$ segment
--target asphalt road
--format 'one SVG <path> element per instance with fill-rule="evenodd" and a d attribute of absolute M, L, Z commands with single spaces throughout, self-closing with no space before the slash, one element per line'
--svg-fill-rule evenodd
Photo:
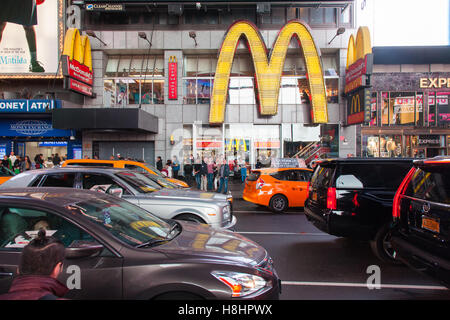
<path fill-rule="evenodd" d="M 267 208 L 261 207 L 247 202 L 242 199 L 243 185 L 232 183 L 230 187 L 234 198 L 233 209 L 238 220 L 236 231 L 265 247 L 273 259 L 278 274 L 282 281 L 282 293 L 280 298 L 288 300 L 303 299 L 326 300 L 330 299 L 361 300 L 394 300 L 407 299 L 434 300 L 441 299 L 450 300 L 450 290 L 445 289 L 440 283 L 426 276 L 411 270 L 404 266 L 386 264 L 376 258 L 373 254 L 368 243 L 363 241 L 358 241 L 335 237 L 322 232 L 313 226 L 306 218 L 301 208 L 293 208 L 283 214 L 274 214 Z M 376 266 L 380 268 L 381 289 L 369 289 L 367 285 L 368 278 L 373 275 L 373 271 L 367 272 L 368 266 Z"/>

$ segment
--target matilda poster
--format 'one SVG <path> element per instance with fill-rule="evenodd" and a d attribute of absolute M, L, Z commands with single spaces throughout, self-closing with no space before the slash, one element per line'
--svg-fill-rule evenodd
<path fill-rule="evenodd" d="M 1 0 L 0 19 L 0 73 L 2 76 L 12 74 L 17 74 L 32 75 L 36 76 L 48 74 L 56 74 L 58 67 L 58 59 L 60 47 L 59 23 L 59 14 L 60 0 Z"/>

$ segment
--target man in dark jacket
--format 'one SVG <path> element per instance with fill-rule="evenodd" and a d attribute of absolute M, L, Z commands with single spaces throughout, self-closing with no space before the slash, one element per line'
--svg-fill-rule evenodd
<path fill-rule="evenodd" d="M 0 295 L 0 300 L 55 300 L 61 298 L 67 293 L 69 289 L 57 279 L 63 268 L 63 262 L 65 255 L 65 249 L 63 244 L 55 238 L 51 237 L 46 237 L 44 229 L 40 229 L 37 237 L 33 240 L 23 249 L 19 268 L 19 274 L 13 281 L 8 293 Z"/>
<path fill-rule="evenodd" d="M 230 171 L 229 166 L 226 160 L 227 159 L 224 159 L 222 164 L 219 169 L 219 187 L 217 192 L 220 193 L 221 193 L 223 186 L 223 193 L 226 194 L 228 190 L 228 183 L 229 173 Z"/>
<path fill-rule="evenodd" d="M 163 164 L 162 159 L 159 155 L 157 158 L 156 167 L 160 172 L 163 168 Z"/>

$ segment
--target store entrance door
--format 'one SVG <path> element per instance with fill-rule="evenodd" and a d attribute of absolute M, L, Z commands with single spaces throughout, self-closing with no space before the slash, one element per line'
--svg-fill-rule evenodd
<path fill-rule="evenodd" d="M 111 155 L 113 155 L 117 158 L 118 154 L 125 159 L 128 158 L 132 159 L 141 160 L 154 166 L 155 158 L 155 147 L 153 141 L 143 141 L 141 142 L 98 142 L 98 153 L 99 159 L 103 159 L 105 160 L 110 159 Z"/>

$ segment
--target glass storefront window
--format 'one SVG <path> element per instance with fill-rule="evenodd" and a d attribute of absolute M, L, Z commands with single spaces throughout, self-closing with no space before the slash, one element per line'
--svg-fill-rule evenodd
<path fill-rule="evenodd" d="M 376 126 L 378 121 L 377 120 L 377 92 L 373 92 L 371 96 L 371 117 L 370 119 L 369 126 Z"/>
<path fill-rule="evenodd" d="M 438 118 L 438 126 L 442 127 L 449 126 L 450 124 L 450 106 L 449 102 L 450 92 L 436 92 L 436 102 L 438 115 L 437 120 Z"/>
<path fill-rule="evenodd" d="M 183 128 L 183 163 L 187 163 L 191 155 L 194 155 L 193 146 L 193 125 L 184 125 Z"/>
<path fill-rule="evenodd" d="M 194 124 L 194 141 L 193 150 L 195 157 L 208 157 L 219 158 L 223 157 L 223 131 L 222 126 L 218 127 L 211 127 L 208 125 Z"/>
<path fill-rule="evenodd" d="M 252 134 L 253 124 L 226 124 L 225 127 L 225 154 L 228 161 L 232 161 L 236 160 L 238 161 L 243 160 L 247 163 L 251 162 L 250 154 L 251 156 L 251 148 Z"/>
<path fill-rule="evenodd" d="M 381 135 L 380 138 L 380 157 L 402 157 L 402 136 L 400 135 Z"/>
<path fill-rule="evenodd" d="M 390 115 L 389 120 L 389 124 L 394 125 L 414 125 L 417 113 L 414 112 L 415 108 L 415 92 L 391 92 L 389 100 L 389 113 Z"/>
<path fill-rule="evenodd" d="M 327 102 L 330 103 L 338 103 L 339 89 L 338 82 L 339 84 L 339 79 L 337 78 L 335 79 L 325 79 L 326 86 Z"/>
<path fill-rule="evenodd" d="M 370 136 L 364 135 L 362 141 L 363 143 L 362 148 L 363 156 L 366 157 L 378 157 L 381 155 L 379 154 L 380 148 L 380 140 L 379 136 Z"/>
<path fill-rule="evenodd" d="M 196 84 L 196 80 L 194 79 L 186 79 L 184 80 L 183 81 L 183 103 L 186 104 L 196 104 L 197 89 Z"/>
<path fill-rule="evenodd" d="M 429 126 L 436 126 L 437 118 L 436 98 L 434 91 L 429 93 L 428 101 L 429 113 L 428 120 Z"/>
<path fill-rule="evenodd" d="M 278 158 L 282 157 L 281 153 L 280 134 L 280 126 L 276 125 L 253 125 L 254 148 L 255 150 L 254 155 L 255 159 L 254 160 L 256 167 L 270 167 L 272 158 Z"/>
<path fill-rule="evenodd" d="M 389 93 L 387 92 L 382 92 L 381 95 L 381 121 L 382 125 L 388 125 L 389 123 Z"/>
<path fill-rule="evenodd" d="M 298 82 L 297 78 L 293 77 L 282 77 L 280 85 L 279 96 L 279 104 L 301 104 L 301 99 L 300 92 L 298 89 Z"/>

